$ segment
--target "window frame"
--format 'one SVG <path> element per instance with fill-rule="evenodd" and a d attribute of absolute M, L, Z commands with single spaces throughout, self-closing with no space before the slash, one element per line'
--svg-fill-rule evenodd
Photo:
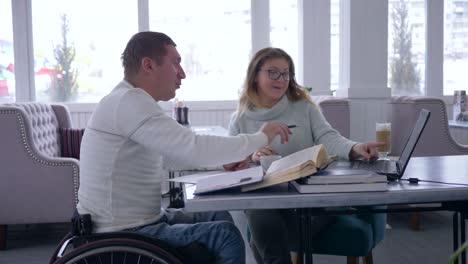
<path fill-rule="evenodd" d="M 330 1 L 316 1 L 298 0 L 299 53 L 300 61 L 296 62 L 298 70 L 298 76 L 302 76 L 300 82 L 305 86 L 316 86 L 312 94 L 330 94 L 330 85 L 331 79 L 329 67 L 323 67 L 323 65 L 330 65 Z M 12 9 L 15 65 L 16 101 L 35 101 L 35 95 L 32 36 L 32 15 L 31 0 L 12 0 Z M 443 1 L 435 0 L 426 0 L 426 46 L 426 96 L 433 96 L 441 98 L 450 103 L 453 96 L 443 96 L 443 34 L 444 26 L 443 22 L 444 8 Z M 251 0 L 252 28 L 252 51 L 254 52 L 269 45 L 269 0 Z M 148 12 L 149 0 L 139 0 L 134 4 L 138 4 L 138 31 L 144 31 L 149 29 L 149 16 Z M 311 10 L 316 10 L 320 10 L 318 20 L 311 20 Z M 356 20 L 364 19 L 352 13 L 350 19 Z M 378 4 L 388 6 L 388 0 L 380 0 Z M 347 36 L 341 33 L 347 30 L 340 27 L 340 39 Z M 358 92 L 359 97 L 364 98 L 373 96 Z M 347 50 L 340 49 L 340 56 L 350 56 L 342 53 Z M 340 19 L 348 14 L 340 12 Z M 323 41 L 312 41 L 318 37 Z M 357 87 L 347 87 L 351 90 Z M 93 105 L 88 103 L 82 103 L 86 105 Z M 367 24 L 373 21 L 366 21 Z"/>

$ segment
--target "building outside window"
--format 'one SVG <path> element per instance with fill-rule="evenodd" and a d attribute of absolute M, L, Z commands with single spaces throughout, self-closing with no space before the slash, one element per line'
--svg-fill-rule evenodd
<path fill-rule="evenodd" d="M 32 1 L 33 36 L 36 100 L 46 102 L 97 102 L 113 88 L 123 77 L 123 69 L 121 65 L 120 57 L 130 37 L 138 31 L 137 6 L 136 1 L 112 0 L 95 1 L 87 0 L 72 0 L 68 1 L 54 0 L 43 0 L 41 1 Z"/>
<path fill-rule="evenodd" d="M 93 103 L 98 101 L 114 87 L 123 77 L 120 55 L 130 36 L 138 31 L 138 2 L 119 0 L 88 1 L 63 1 L 55 0 L 29 1 L 32 6 L 32 35 L 35 87 L 21 87 L 28 90 L 21 100 L 35 99 L 39 101 L 86 102 Z M 149 14 L 149 29 L 166 33 L 174 39 L 182 56 L 183 65 L 188 77 L 177 94 L 180 100 L 237 100 L 252 49 L 251 28 L 251 0 L 232 1 L 228 0 L 203 0 L 199 1 L 179 0 L 170 1 L 148 0 L 148 10 L 139 10 L 141 15 Z M 392 88 L 392 95 L 425 95 L 426 19 L 426 0 L 388 0 L 388 86 Z M 445 0 L 443 16 L 444 40 L 443 44 L 444 66 L 443 76 L 437 76 L 443 78 L 443 95 L 452 95 L 454 90 L 466 90 L 468 86 L 468 76 L 464 71 L 468 65 L 468 19 L 465 10 L 468 10 L 468 0 Z M 260 18 L 270 20 L 270 44 L 285 49 L 298 64 L 298 41 L 297 0 L 269 0 L 270 17 Z M 0 102 L 15 101 L 20 93 L 15 90 L 15 66 L 11 4 L 16 2 L 5 0 L 0 1 Z M 339 6 L 340 0 L 330 0 L 331 58 L 331 90 L 338 88 L 339 66 Z M 66 80 L 69 88 L 65 94 L 57 95 L 58 87 L 64 87 Z M 21 21 L 27 10 L 16 10 Z M 439 21 L 442 12 L 431 17 L 427 19 Z M 68 54 L 67 58 L 59 57 L 60 52 Z M 16 70 L 17 78 L 24 72 Z M 24 45 L 15 45 L 20 49 Z"/>
<path fill-rule="evenodd" d="M 0 0 L 0 69 L 0 103 L 5 102 L 15 102 L 15 86 L 14 63 L 13 36 L 12 19 L 12 15 L 11 0 Z"/>
<path fill-rule="evenodd" d="M 444 61 L 443 70 L 444 88 L 443 95 L 453 95 L 455 90 L 468 90 L 468 9 L 468 0 L 448 0 L 444 2 Z"/>
<path fill-rule="evenodd" d="M 236 1 L 226 0 L 202 0 L 198 1 L 182 0 L 167 1 L 163 0 L 149 0 L 149 6 L 150 30 L 166 33 L 173 39 L 182 58 L 182 65 L 187 75 L 176 95 L 179 100 L 192 101 L 237 100 L 239 96 L 239 92 L 245 77 L 251 51 L 251 11 L 250 0 L 240 0 Z"/>
<path fill-rule="evenodd" d="M 388 0 L 389 7 L 388 10 L 389 14 L 388 23 L 388 85 L 392 90 L 392 95 L 425 95 L 425 61 L 426 45 L 425 34 L 426 30 L 425 19 L 425 0 Z"/>

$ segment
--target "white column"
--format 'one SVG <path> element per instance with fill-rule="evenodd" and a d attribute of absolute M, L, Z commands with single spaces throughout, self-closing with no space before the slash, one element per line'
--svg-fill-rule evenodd
<path fill-rule="evenodd" d="M 340 96 L 346 96 L 350 98 L 382 98 L 389 97 L 391 92 L 387 87 L 387 55 L 388 27 L 387 23 L 388 19 L 388 0 L 354 0 L 352 1 L 341 1 L 340 8 L 340 87 L 337 93 Z"/>
<path fill-rule="evenodd" d="M 298 74 L 297 72 L 298 82 L 307 87 L 313 87 L 312 94 L 316 95 L 323 94 L 331 94 L 330 85 L 331 72 L 330 53 L 330 0 L 324 0 L 313 1 L 307 0 L 298 0 L 298 15 L 299 55 L 299 60 L 297 64 Z"/>
<path fill-rule="evenodd" d="M 252 52 L 251 56 L 261 49 L 270 46 L 270 21 L 269 17 L 270 13 L 269 6 L 269 0 L 251 0 L 251 28 L 252 48 Z"/>
<path fill-rule="evenodd" d="M 426 73 L 425 71 L 426 81 L 425 85 L 426 89 L 426 95 L 430 96 L 441 97 L 443 96 L 443 66 L 444 58 L 443 60 L 444 38 L 444 1 L 436 0 L 426 0 Z"/>
<path fill-rule="evenodd" d="M 20 102 L 25 101 L 31 101 L 35 100 L 35 92 L 34 59 L 32 33 L 32 9 L 30 0 L 12 0 L 13 39 L 14 51 L 14 65 L 15 75 L 16 97 L 16 101 Z"/>
<path fill-rule="evenodd" d="M 149 31 L 149 4 L 148 0 L 138 0 L 138 10 L 137 8 L 138 16 L 138 28 L 139 32 L 145 31 Z"/>

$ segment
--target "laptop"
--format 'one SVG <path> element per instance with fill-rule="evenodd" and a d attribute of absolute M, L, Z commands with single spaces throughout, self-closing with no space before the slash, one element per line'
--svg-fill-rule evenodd
<path fill-rule="evenodd" d="M 427 123 L 431 113 L 427 109 L 422 109 L 419 114 L 419 116 L 407 141 L 398 160 L 386 160 L 362 161 L 364 160 L 346 161 L 339 160 L 330 164 L 327 169 L 338 169 L 365 170 L 374 172 L 380 174 L 386 175 L 389 181 L 396 180 L 401 178 L 407 166 L 412 154 Z"/>

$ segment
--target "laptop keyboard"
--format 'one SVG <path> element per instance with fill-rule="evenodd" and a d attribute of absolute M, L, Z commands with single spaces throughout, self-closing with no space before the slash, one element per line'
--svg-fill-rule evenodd
<path fill-rule="evenodd" d="M 368 162 L 363 161 L 361 162 L 353 162 L 352 167 L 354 169 L 368 170 L 375 171 L 387 171 L 388 163 L 382 160 L 376 160 L 378 161 Z"/>

